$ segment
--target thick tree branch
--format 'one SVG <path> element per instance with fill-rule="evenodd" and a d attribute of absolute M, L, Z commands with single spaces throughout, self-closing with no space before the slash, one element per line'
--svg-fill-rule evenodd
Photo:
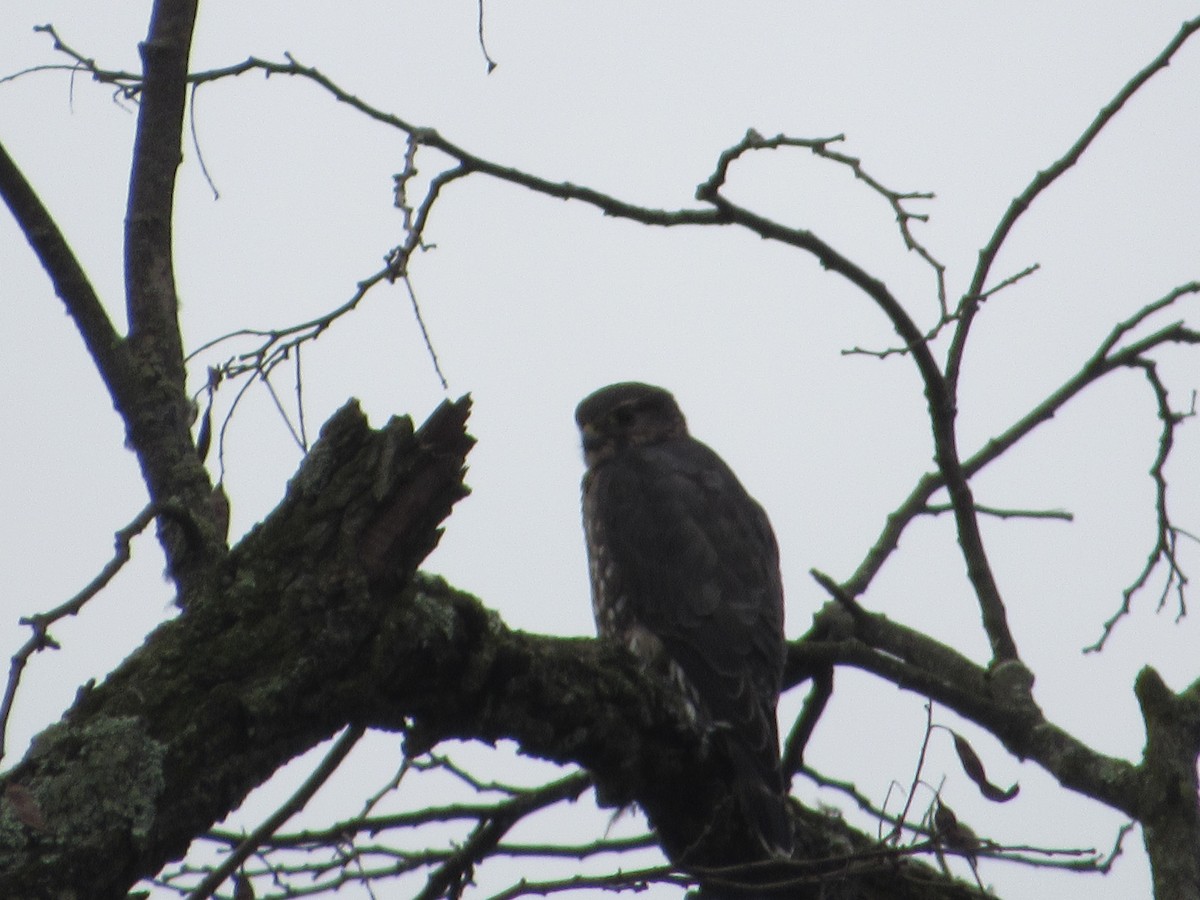
<path fill-rule="evenodd" d="M 1147 741 L 1141 769 L 1145 788 L 1140 798 L 1139 819 L 1142 823 L 1145 846 L 1150 857 L 1154 883 L 1154 896 L 1160 900 L 1191 900 L 1200 894 L 1200 785 L 1197 772 L 1197 757 L 1200 752 L 1200 682 L 1196 682 L 1179 694 L 1172 693 L 1154 669 L 1146 667 L 1138 675 L 1135 690 L 1146 725 Z"/>
<path fill-rule="evenodd" d="M 387 615 L 397 615 L 398 592 L 438 540 L 440 522 L 462 495 L 463 460 L 471 442 L 463 430 L 468 407 L 466 400 L 441 406 L 418 432 L 407 419 L 396 419 L 380 431 L 371 431 L 355 405 L 349 405 L 329 421 L 276 511 L 241 542 L 222 568 L 220 581 L 176 619 L 155 629 L 143 646 L 99 686 L 82 692 L 62 722 L 44 731 L 5 782 L 30 792 L 47 826 L 39 833 L 0 813 L 0 897 L 121 898 L 138 878 L 151 876 L 292 757 L 331 736 L 362 708 L 362 678 Z M 422 654 L 421 636 L 439 629 L 436 609 L 423 618 L 408 611 L 421 630 L 407 634 L 394 652 Z"/>
<path fill-rule="evenodd" d="M 183 385 L 182 347 L 177 320 L 178 305 L 172 261 L 172 223 L 176 174 L 182 160 L 181 139 L 187 83 L 187 66 L 198 0 L 157 0 L 153 6 L 148 37 L 140 46 L 144 69 L 133 155 L 126 223 L 126 284 L 130 338 L 139 353 L 162 368 L 162 375 Z"/>
<path fill-rule="evenodd" d="M 152 503 L 182 505 L 192 525 L 189 535 L 170 523 L 160 522 L 159 532 L 171 572 L 180 587 L 180 604 L 186 603 L 191 594 L 203 592 L 226 548 L 223 518 L 210 498 L 213 490 L 191 437 L 192 407 L 188 397 L 173 263 L 172 226 L 176 177 L 181 158 L 181 138 L 187 86 L 187 67 L 198 0 L 155 0 L 147 38 L 140 46 L 144 70 L 141 86 L 125 227 L 125 279 L 129 331 L 128 344 L 138 384 L 122 411 L 131 448 L 136 452 Z"/>
<path fill-rule="evenodd" d="M 809 637 L 792 645 L 784 684 L 795 684 L 806 672 L 822 666 L 849 664 L 870 671 L 902 688 L 918 692 L 986 728 L 1021 759 L 1034 759 L 1066 786 L 1133 815 L 1141 790 L 1138 773 L 1131 763 L 1098 753 L 1047 720 L 1033 698 L 1034 675 L 1019 660 L 983 668 L 953 649 L 924 634 L 860 607 L 856 600 L 824 574 L 814 571 L 813 576 L 835 599 L 817 615 Z"/>
<path fill-rule="evenodd" d="M 126 340 L 118 335 L 63 236 L 7 154 L 0 147 L 0 190 L 74 319 L 124 421 L 130 445 L 137 455 L 152 502 L 161 508 L 176 507 L 182 512 L 174 523 L 160 522 L 160 534 L 172 573 L 180 580 L 181 602 L 190 592 L 203 590 L 199 582 L 212 574 L 211 564 L 224 554 L 225 541 L 222 497 L 215 497 L 190 435 L 192 412 L 185 388 L 185 372 L 173 270 L 171 225 L 187 78 L 187 63 L 197 0 L 159 0 L 154 5 L 148 38 L 141 46 L 145 69 L 135 92 L 140 101 L 126 220 L 126 296 L 130 333 Z M 74 54 L 54 35 L 58 49 Z M 91 60 L 79 64 L 96 72 Z"/>

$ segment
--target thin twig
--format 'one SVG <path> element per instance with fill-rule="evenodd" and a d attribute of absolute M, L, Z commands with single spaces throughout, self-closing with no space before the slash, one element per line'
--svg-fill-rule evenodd
<path fill-rule="evenodd" d="M 1068 511 L 1057 509 L 1042 510 L 1020 509 L 1008 509 L 976 504 L 975 508 L 977 513 L 1001 519 L 1055 519 L 1069 522 L 1074 520 L 1073 514 Z M 935 516 L 954 511 L 948 504 L 926 504 L 921 513 Z"/>
<path fill-rule="evenodd" d="M 33 654 L 47 648 L 58 649 L 59 645 L 49 633 L 50 626 L 68 616 L 77 615 L 88 602 L 105 588 L 130 559 L 132 539 L 143 531 L 160 512 L 155 504 L 149 504 L 125 526 L 115 533 L 113 557 L 89 583 L 68 600 L 48 611 L 21 618 L 20 623 L 31 628 L 32 635 L 12 657 L 9 674 L 3 698 L 0 702 L 0 760 L 5 756 L 6 731 L 23 670 Z"/>
<path fill-rule="evenodd" d="M 198 136 L 196 121 L 196 101 L 197 85 L 191 85 L 190 99 L 188 105 L 189 129 L 198 164 L 202 174 L 212 193 L 214 201 L 219 200 L 220 195 L 205 162 Z"/>
<path fill-rule="evenodd" d="M 492 59 L 488 52 L 484 34 L 484 0 L 478 0 L 478 16 L 477 33 L 480 50 L 487 64 L 487 73 L 490 74 L 494 71 L 498 64 Z"/>
<path fill-rule="evenodd" d="M 448 390 L 449 386 L 433 344 L 411 281 L 411 276 L 406 275 L 403 280 L 409 296 L 414 317 L 417 323 L 427 352 L 443 390 Z"/>
<path fill-rule="evenodd" d="M 269 836 L 306 805 L 312 797 L 329 779 L 366 731 L 363 726 L 350 726 L 343 732 L 310 775 L 291 797 L 246 836 L 224 861 L 210 872 L 187 896 L 186 900 L 205 900 L 253 854 Z"/>
<path fill-rule="evenodd" d="M 664 884 L 687 888 L 696 882 L 693 878 L 679 874 L 670 866 L 662 865 L 598 875 L 577 875 L 562 879 L 538 881 L 522 878 L 506 889 L 491 895 L 487 900 L 511 900 L 526 896 L 547 896 L 559 893 L 592 889 L 613 892 L 631 891 L 637 893 L 645 892 L 652 884 Z"/>
<path fill-rule="evenodd" d="M 1144 588 L 1161 562 L 1166 564 L 1167 574 L 1157 609 L 1162 609 L 1173 587 L 1178 600 L 1177 621 L 1185 616 L 1187 611 L 1185 589 L 1189 580 L 1176 555 L 1176 545 L 1179 532 L 1172 523 L 1168 510 L 1168 485 L 1164 470 L 1174 443 L 1176 427 L 1195 412 L 1182 413 L 1172 410 L 1165 384 L 1161 380 L 1154 361 L 1135 355 L 1127 364 L 1142 371 L 1155 397 L 1158 417 L 1162 424 L 1156 457 L 1150 469 L 1150 474 L 1155 486 L 1155 504 L 1156 526 L 1155 539 L 1145 564 L 1135 580 L 1122 591 L 1122 601 L 1116 612 L 1103 623 L 1100 636 L 1094 643 L 1084 648 L 1085 653 L 1098 652 L 1102 650 L 1118 622 L 1130 613 L 1133 597 Z"/>
<path fill-rule="evenodd" d="M 933 729 L 932 717 L 933 705 L 932 700 L 925 702 L 927 718 L 924 736 L 915 768 L 911 785 L 900 813 L 896 818 L 892 831 L 884 837 L 882 842 L 895 844 L 899 841 L 915 796 L 917 786 L 922 781 L 921 777 Z"/>

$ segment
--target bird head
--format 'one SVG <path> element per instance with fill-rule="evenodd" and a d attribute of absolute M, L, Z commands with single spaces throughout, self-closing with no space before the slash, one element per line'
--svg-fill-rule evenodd
<path fill-rule="evenodd" d="M 608 459 L 624 449 L 652 444 L 687 435 L 686 421 L 673 396 L 663 388 L 635 382 L 624 382 L 601 388 L 584 399 L 576 408 L 576 420 L 581 432 L 585 461 L 589 467 Z"/>

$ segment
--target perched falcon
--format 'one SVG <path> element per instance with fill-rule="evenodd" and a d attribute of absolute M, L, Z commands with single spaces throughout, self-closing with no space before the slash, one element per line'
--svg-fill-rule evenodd
<path fill-rule="evenodd" d="M 621 383 L 602 388 L 581 401 L 576 411 L 587 469 L 582 482 L 582 504 L 595 618 L 600 636 L 626 644 L 649 668 L 667 676 L 681 691 L 688 711 L 702 733 L 724 743 L 734 764 L 735 794 L 770 855 L 789 855 L 793 843 L 781 776 L 776 716 L 785 652 L 783 629 L 784 610 L 777 544 L 765 513 L 715 452 L 689 435 L 685 420 L 672 395 L 662 388 L 638 383 Z"/>

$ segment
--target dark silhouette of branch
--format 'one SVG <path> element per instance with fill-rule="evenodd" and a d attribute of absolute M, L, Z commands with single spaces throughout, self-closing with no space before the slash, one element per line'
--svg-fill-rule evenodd
<path fill-rule="evenodd" d="M 170 570 L 180 579 L 181 603 L 191 588 L 191 577 L 207 571 L 206 562 L 221 555 L 225 537 L 221 517 L 213 513 L 212 489 L 190 436 L 191 405 L 184 388 L 185 376 L 171 258 L 171 224 L 175 173 L 179 164 L 188 53 L 195 13 L 195 0 L 162 0 L 155 4 L 147 39 L 142 45 L 145 72 L 138 94 L 140 102 L 126 221 L 126 301 L 131 334 L 123 339 L 118 335 L 57 226 L 7 155 L 0 150 L 0 189 L 71 314 L 124 421 L 130 446 L 136 452 L 152 503 L 179 505 L 196 527 L 188 539 L 171 523 L 159 523 Z M 45 27 L 60 48 L 96 77 L 95 65 L 64 47 L 51 28 Z"/>
<path fill-rule="evenodd" d="M 1140 357 L 1133 357 L 1127 365 L 1142 370 L 1155 396 L 1158 416 L 1162 424 L 1159 441 L 1159 448 L 1150 472 L 1155 488 L 1156 537 L 1144 567 L 1135 579 L 1122 593 L 1122 601 L 1117 611 L 1103 624 L 1100 636 L 1095 643 L 1084 648 L 1084 652 L 1097 652 L 1102 650 L 1117 623 L 1130 612 L 1133 596 L 1144 588 L 1161 561 L 1166 566 L 1167 574 L 1157 609 L 1162 609 L 1170 592 L 1174 587 L 1178 602 L 1177 620 L 1187 614 L 1185 588 L 1189 580 L 1176 555 L 1176 545 L 1181 531 L 1173 523 L 1167 509 L 1168 486 L 1164 469 L 1174 443 L 1175 429 L 1185 419 L 1195 414 L 1194 409 L 1186 413 L 1177 412 L 1171 408 L 1166 387 L 1159 376 L 1154 361 Z M 1193 342 L 1200 341 L 1200 332 L 1193 336 Z"/>
<path fill-rule="evenodd" d="M 7 727 L 23 671 L 33 654 L 47 648 L 58 649 L 60 644 L 48 633 L 51 626 L 65 617 L 77 615 L 88 601 L 105 588 L 130 559 L 132 539 L 143 531 L 158 514 L 158 510 L 152 505 L 142 510 L 129 524 L 116 532 L 114 556 L 88 584 L 75 595 L 53 609 L 21 618 L 20 623 L 31 628 L 32 634 L 26 642 L 13 656 L 3 698 L 0 702 L 0 759 L 4 758 Z"/>
<path fill-rule="evenodd" d="M 1182 298 L 1200 294 L 1200 282 L 1193 281 L 1179 286 L 1116 325 L 1078 371 L 1010 426 L 986 442 L 963 462 L 964 473 L 970 478 L 1004 454 L 1040 425 L 1051 420 L 1067 403 L 1089 386 L 1114 371 L 1128 367 L 1139 357 L 1160 346 L 1196 343 L 1196 333 L 1176 323 L 1124 347 L 1118 348 L 1121 340 L 1153 315 L 1170 307 Z M 857 596 L 865 591 L 883 564 L 899 544 L 900 537 L 911 521 L 928 510 L 933 496 L 944 487 L 942 472 L 930 472 L 922 475 L 908 496 L 889 515 L 882 531 L 856 570 L 842 585 L 849 594 Z"/>
<path fill-rule="evenodd" d="M 943 705 L 994 734 L 1017 758 L 1034 760 L 1067 787 L 1133 816 L 1142 800 L 1143 783 L 1139 769 L 1130 762 L 1099 753 L 1048 720 L 1032 696 L 1032 673 L 1017 661 L 985 669 L 944 644 L 878 614 L 868 612 L 855 604 L 851 620 L 853 633 L 836 640 L 803 640 L 792 643 L 788 673 L 821 664 L 854 666 Z M 855 602 L 828 577 L 815 573 L 837 604 L 817 614 L 818 621 Z M 785 685 L 795 676 L 785 673 Z M 844 624 L 833 631 L 845 633 Z"/>
<path fill-rule="evenodd" d="M 136 352 L 162 367 L 164 376 L 183 385 L 182 347 L 177 320 L 178 303 L 172 268 L 172 221 L 176 172 L 182 160 L 180 145 L 186 94 L 188 56 L 197 8 L 196 0 L 159 0 L 153 7 L 148 36 L 140 46 L 144 72 L 139 105 L 127 215 L 126 258 L 127 298 L 130 338 Z"/>
<path fill-rule="evenodd" d="M 500 804 L 492 814 L 481 820 L 466 841 L 430 875 L 425 886 L 416 896 L 417 900 L 436 900 L 449 892 L 451 896 L 459 894 L 474 867 L 494 853 L 502 837 L 515 825 L 532 812 L 565 799 L 576 799 L 591 783 L 590 778 L 583 774 L 573 774 L 539 789 L 523 792 Z"/>
<path fill-rule="evenodd" d="M 960 304 L 959 319 L 947 357 L 946 373 L 948 382 L 954 387 L 957 383 L 967 339 L 994 262 L 1008 236 L 1019 219 L 1040 195 L 1076 164 L 1095 139 L 1123 107 L 1155 74 L 1169 65 L 1172 57 L 1200 27 L 1200 16 L 1183 23 L 1179 31 L 1157 56 L 1122 87 L 1109 103 L 1105 105 L 1067 152 L 1046 168 L 1038 172 L 1024 191 L 1014 198 L 1001 218 L 988 242 L 982 249 L 970 284 Z"/>
<path fill-rule="evenodd" d="M 1061 848 L 1006 844 L 982 837 L 976 852 L 978 856 L 1000 859 L 1034 867 L 1059 868 L 1083 872 L 1107 873 L 1120 849 L 1123 839 L 1134 827 L 1130 822 L 1119 828 L 1112 847 L 1108 853 L 1102 854 L 1094 848 L 1070 847 Z M 897 827 L 901 822 L 898 816 L 877 805 L 852 782 L 832 778 L 805 765 L 799 772 L 820 787 L 836 791 L 847 797 L 864 812 L 885 824 Z M 927 838 L 930 832 L 918 822 L 906 822 L 902 825 L 920 838 Z"/>
<path fill-rule="evenodd" d="M 0 145 L 0 192 L 16 222 L 26 237 L 77 327 L 92 358 L 119 408 L 126 408 L 131 402 L 131 376 L 126 349 L 84 271 L 53 218 L 2 145 Z"/>
<path fill-rule="evenodd" d="M 514 900 L 521 897 L 533 896 L 544 897 L 569 891 L 592 890 L 615 892 L 643 892 L 652 884 L 671 884 L 686 888 L 694 883 L 693 879 L 677 875 L 666 865 L 599 875 L 578 875 L 560 879 L 536 879 L 522 878 L 510 887 L 491 895 L 487 900 Z"/>
<path fill-rule="evenodd" d="M 812 687 L 796 720 L 785 741 L 781 759 L 782 770 L 789 784 L 792 776 L 803 768 L 804 751 L 828 702 L 832 698 L 834 683 L 834 672 L 832 667 L 828 667 L 812 674 Z"/>
<path fill-rule="evenodd" d="M 999 519 L 1054 519 L 1071 522 L 1074 518 L 1073 514 L 1064 510 L 1054 510 L 1012 509 L 1000 508 L 978 504 L 976 508 L 977 513 Z M 949 504 L 928 504 L 921 513 L 935 516 L 953 511 Z"/>
<path fill-rule="evenodd" d="M 941 313 L 938 322 L 943 323 L 949 319 L 949 312 L 946 306 L 945 279 L 945 266 L 935 258 L 925 245 L 916 239 L 910 227 L 912 221 L 928 221 L 928 215 L 910 212 L 905 206 L 906 202 L 914 200 L 932 200 L 936 196 L 931 192 L 901 192 L 887 187 L 868 173 L 859 158 L 831 149 L 831 145 L 844 142 L 845 136 L 840 134 L 827 138 L 798 138 L 781 134 L 768 138 L 751 129 L 738 144 L 727 152 L 730 161 L 748 151 L 777 149 L 783 147 L 808 149 L 812 154 L 850 168 L 855 177 L 887 201 L 893 212 L 906 249 L 917 253 L 935 272 L 937 296 Z"/>
<path fill-rule="evenodd" d="M 712 204 L 727 222 L 743 226 L 763 238 L 779 241 L 813 254 L 824 268 L 841 275 L 863 292 L 883 311 L 911 356 L 923 382 L 938 468 L 952 505 L 963 558 L 980 607 L 984 628 L 997 661 L 1018 658 L 1000 593 L 986 555 L 975 512 L 975 503 L 958 452 L 955 428 L 956 402 L 951 384 L 946 381 L 923 334 L 899 300 L 882 283 L 810 231 L 784 226 L 728 201 L 720 192 L 732 163 L 751 149 L 754 138 L 749 138 L 723 152 L 711 177 L 697 189 L 697 198 Z"/>
<path fill-rule="evenodd" d="M 135 451 L 152 501 L 181 503 L 199 530 L 189 541 L 167 522 L 159 528 L 170 572 L 179 586 L 178 604 L 186 605 L 191 594 L 204 591 L 203 581 L 215 574 L 211 564 L 227 551 L 223 522 L 213 512 L 213 489 L 191 436 L 192 407 L 186 392 L 186 377 L 174 274 L 172 234 L 176 174 L 182 158 L 181 145 L 187 89 L 187 68 L 198 0 L 157 0 L 152 9 L 148 37 L 139 45 L 143 64 L 126 219 L 125 244 L 126 305 L 130 331 L 126 343 L 138 380 L 122 412 L 130 445 Z"/>
<path fill-rule="evenodd" d="M 899 843 L 903 830 L 907 822 L 912 803 L 915 799 L 917 786 L 921 782 L 923 770 L 933 728 L 933 702 L 926 701 L 926 722 L 923 738 L 915 766 L 911 785 L 905 795 L 904 804 L 890 832 L 883 837 L 882 843 L 895 845 Z"/>
<path fill-rule="evenodd" d="M 366 729 L 361 726 L 354 726 L 347 729 L 338 738 L 322 760 L 296 792 L 242 840 L 238 844 L 224 861 L 213 869 L 187 896 L 187 900 L 207 900 L 226 879 L 230 878 L 249 857 L 255 853 L 262 844 L 290 818 L 303 808 L 313 796 L 328 780 L 364 734 Z"/>
<path fill-rule="evenodd" d="M 889 525 L 855 577 L 846 582 L 847 590 L 858 593 L 898 542 L 899 534 L 919 509 L 926 508 L 933 491 L 947 488 L 968 573 L 980 605 L 983 622 L 997 660 L 1016 658 L 1016 648 L 1007 624 L 1007 615 L 984 549 L 968 479 L 972 473 L 959 457 L 954 428 L 956 365 L 970 322 L 960 322 L 950 353 L 946 378 L 927 347 L 926 338 L 887 288 L 807 230 L 787 228 L 731 203 L 719 194 L 730 164 L 754 147 L 788 144 L 807 147 L 828 157 L 827 139 L 763 138 L 753 132 L 723 153 L 712 176 L 697 191 L 698 198 L 712 204 L 715 210 L 649 210 L 570 183 L 555 183 L 481 159 L 449 141 L 432 129 L 422 128 L 372 106 L 337 85 L 324 74 L 289 57 L 285 64 L 251 58 L 240 64 L 190 76 L 197 84 L 254 70 L 305 77 L 373 119 L 406 132 L 411 142 L 438 149 L 458 161 L 449 176 L 455 180 L 473 172 L 490 175 L 560 199 L 576 199 L 596 206 L 605 213 L 655 225 L 704 224 L 739 224 L 766 238 L 783 241 L 815 255 L 824 267 L 843 275 L 871 297 L 887 315 L 903 341 L 903 350 L 912 354 L 925 383 L 939 472 L 921 481 L 902 507 L 903 513 L 889 518 Z M 967 296 L 974 299 L 957 316 L 993 292 L 983 288 L 990 261 L 1022 211 L 1033 198 L 1076 160 L 1107 121 L 1200 25 L 1198 20 L 1185 26 L 1159 58 L 1131 81 L 1046 179 L 1036 180 L 1013 205 L 993 237 L 991 254 L 982 254 L 976 280 Z M 104 79 L 119 82 L 128 74 L 109 72 Z M 847 156 L 842 162 L 860 172 L 859 161 Z M 892 192 L 896 199 L 909 196 Z"/>

